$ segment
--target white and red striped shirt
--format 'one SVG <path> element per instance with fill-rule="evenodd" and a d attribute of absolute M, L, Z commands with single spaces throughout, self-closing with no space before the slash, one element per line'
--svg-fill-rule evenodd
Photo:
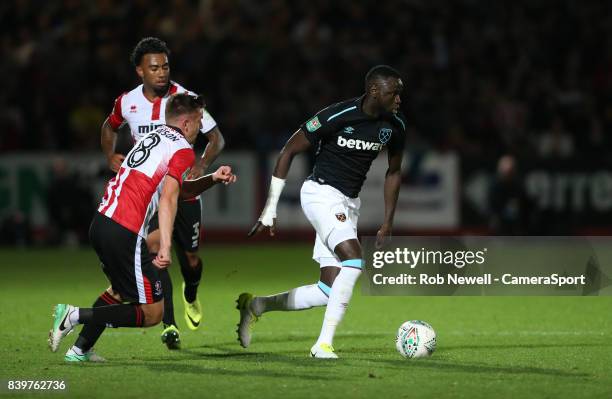
<path fill-rule="evenodd" d="M 181 186 L 183 181 L 195 159 L 195 155 L 191 146 L 179 130 L 168 126 L 162 125 L 141 138 L 127 155 L 115 177 L 109 181 L 106 187 L 105 194 L 97 211 L 110 218 L 129 230 L 146 238 L 148 224 L 150 219 L 156 210 L 160 192 L 159 188 L 166 175 L 175 177 Z"/>
<path fill-rule="evenodd" d="M 165 124 L 165 109 L 167 101 L 172 94 L 186 92 L 195 96 L 195 93 L 189 91 L 171 80 L 169 89 L 165 96 L 158 98 L 152 102 L 144 96 L 142 83 L 134 89 L 119 96 L 116 100 L 112 111 L 109 117 L 109 122 L 112 128 L 116 130 L 125 122 L 129 125 L 134 143 L 145 135 L 159 126 Z M 208 112 L 204 111 L 203 113 L 201 133 L 205 134 L 211 131 L 216 126 L 216 122 Z"/>

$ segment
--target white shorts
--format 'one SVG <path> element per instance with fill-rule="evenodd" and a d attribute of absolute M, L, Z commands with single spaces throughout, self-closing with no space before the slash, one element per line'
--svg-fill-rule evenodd
<path fill-rule="evenodd" d="M 341 263 L 333 250 L 339 243 L 351 239 L 357 239 L 357 225 L 359 214 L 360 198 L 350 198 L 346 196 L 332 186 L 320 184 L 311 180 L 306 180 L 301 189 L 301 205 L 304 213 L 316 231 L 316 239 L 313 251 L 313 259 L 322 266 L 334 266 L 341 267 Z"/>

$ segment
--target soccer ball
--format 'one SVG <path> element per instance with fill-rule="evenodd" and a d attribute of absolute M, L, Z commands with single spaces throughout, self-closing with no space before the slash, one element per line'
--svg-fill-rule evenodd
<path fill-rule="evenodd" d="M 418 320 L 405 321 L 399 328 L 396 340 L 396 348 L 403 357 L 410 358 L 428 357 L 436 350 L 436 334 L 433 328 L 426 322 Z"/>

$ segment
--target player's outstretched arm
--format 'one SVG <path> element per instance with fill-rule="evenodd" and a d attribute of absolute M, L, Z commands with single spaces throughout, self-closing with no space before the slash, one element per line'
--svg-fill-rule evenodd
<path fill-rule="evenodd" d="M 383 245 L 385 239 L 391 236 L 394 216 L 401 183 L 401 172 L 402 152 L 395 154 L 389 154 L 388 160 L 389 166 L 385 176 L 384 189 L 384 202 L 385 206 L 384 221 L 377 233 L 376 243 L 376 247 L 379 248 Z"/>
<path fill-rule="evenodd" d="M 280 195 L 285 184 L 285 180 L 290 168 L 293 159 L 296 154 L 309 150 L 311 146 L 310 142 L 306 137 L 303 129 L 298 129 L 287 142 L 281 151 L 277 159 L 271 180 L 267 201 L 265 206 L 258 220 L 248 233 L 248 238 L 266 229 L 269 229 L 269 235 L 274 237 L 275 231 L 276 209 Z"/>
<path fill-rule="evenodd" d="M 116 141 L 117 137 L 117 131 L 113 129 L 109 121 L 109 118 L 106 118 L 101 128 L 101 144 L 102 150 L 107 159 L 108 165 L 113 172 L 117 172 L 121 166 L 122 163 L 126 156 L 115 152 Z"/>
<path fill-rule="evenodd" d="M 200 158 L 196 160 L 196 164 L 192 168 L 187 178 L 190 180 L 196 179 L 204 175 L 209 166 L 215 161 L 225 146 L 225 141 L 224 137 L 216 125 L 212 130 L 205 134 L 208 142 Z"/>
<path fill-rule="evenodd" d="M 213 173 L 191 180 L 185 180 L 181 188 L 180 195 L 181 199 L 186 199 L 193 198 L 205 191 L 214 185 L 220 183 L 227 185 L 234 183 L 237 179 L 237 176 L 233 174 L 230 166 L 221 166 Z"/>

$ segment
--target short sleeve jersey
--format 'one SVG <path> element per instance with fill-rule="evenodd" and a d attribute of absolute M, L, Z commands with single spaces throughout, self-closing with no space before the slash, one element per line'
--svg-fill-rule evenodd
<path fill-rule="evenodd" d="M 374 118 L 363 113 L 362 106 L 363 96 L 332 105 L 320 111 L 313 117 L 300 126 L 305 133 L 307 138 L 316 149 L 315 162 L 312 173 L 308 178 L 322 184 L 326 184 L 334 187 L 350 198 L 357 198 L 372 163 L 380 151 L 386 148 L 391 154 L 403 151 L 406 133 L 406 124 L 404 116 L 400 113 L 386 113 Z"/>
<path fill-rule="evenodd" d="M 127 155 L 115 177 L 108 182 L 104 195 L 97 211 L 108 217 L 129 230 L 146 238 L 146 228 L 151 217 L 157 209 L 158 198 L 161 190 L 158 189 L 166 175 L 173 176 L 181 185 L 196 157 L 191 146 L 179 130 L 170 126 L 162 125 L 141 138 Z"/>
<path fill-rule="evenodd" d="M 195 96 L 195 93 L 189 91 L 180 85 L 171 81 L 169 89 L 166 95 L 151 102 L 144 96 L 142 84 L 129 92 L 122 94 L 116 99 L 111 113 L 109 116 L 109 122 L 112 128 L 116 130 L 125 122 L 129 125 L 134 143 L 145 135 L 165 123 L 165 109 L 167 101 L 172 94 L 186 92 Z M 216 126 L 216 122 L 208 112 L 204 111 L 202 121 L 202 126 L 201 133 L 205 134 L 211 131 Z"/>

